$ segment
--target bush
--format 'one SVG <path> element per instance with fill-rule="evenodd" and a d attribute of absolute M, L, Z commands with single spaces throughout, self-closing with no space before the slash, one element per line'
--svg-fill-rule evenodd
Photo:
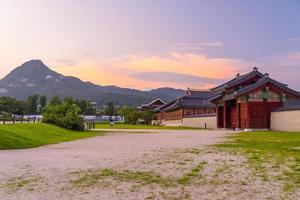
<path fill-rule="evenodd" d="M 126 106 L 124 106 L 118 111 L 118 115 L 124 116 L 125 119 L 125 123 L 134 124 L 136 124 L 138 121 L 140 117 L 140 113 L 134 109 Z"/>
<path fill-rule="evenodd" d="M 151 123 L 154 113 L 152 110 L 149 110 L 139 111 L 133 108 L 128 107 L 124 106 L 118 111 L 118 115 L 124 116 L 125 118 L 125 123 L 133 124 L 137 124 L 140 120 L 141 121 L 145 124 L 151 124 Z"/>
<path fill-rule="evenodd" d="M 53 105 L 49 105 L 46 109 L 43 115 L 43 122 L 46 123 L 57 125 L 57 126 L 72 130 L 76 130 L 83 131 L 84 129 L 84 120 L 80 115 L 81 110 L 78 106 L 74 104 L 63 103 L 61 104 Z"/>
<path fill-rule="evenodd" d="M 152 121 L 154 113 L 152 110 L 145 110 L 141 112 L 141 118 L 144 122 L 145 124 L 150 125 Z"/>

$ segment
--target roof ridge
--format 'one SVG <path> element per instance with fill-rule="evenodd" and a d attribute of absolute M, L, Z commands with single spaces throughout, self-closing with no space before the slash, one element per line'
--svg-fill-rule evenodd
<path fill-rule="evenodd" d="M 265 77 L 259 78 L 257 82 L 251 85 L 245 87 L 235 92 L 234 96 L 239 96 L 243 94 L 251 91 L 261 84 L 272 83 L 270 84 L 274 83 L 276 87 L 277 84 L 277 87 L 281 87 L 281 89 L 291 93 L 297 96 L 300 96 L 299 92 L 288 87 L 288 85 L 280 82 L 273 79 L 268 76 L 263 76 Z"/>
<path fill-rule="evenodd" d="M 189 88 L 190 91 L 207 91 L 208 92 L 212 90 L 208 89 L 201 89 Z"/>
<path fill-rule="evenodd" d="M 231 84 L 235 81 L 240 80 L 253 74 L 261 75 L 263 78 L 264 74 L 259 71 L 257 67 L 254 67 L 253 70 L 247 73 L 240 75 L 240 73 L 237 74 L 236 77 L 235 77 L 232 79 L 218 86 L 211 89 L 211 90 L 215 90 L 219 88 L 225 87 Z"/>

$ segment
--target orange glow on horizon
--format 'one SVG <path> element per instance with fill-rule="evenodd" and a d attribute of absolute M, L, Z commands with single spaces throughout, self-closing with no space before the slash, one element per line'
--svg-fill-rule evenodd
<path fill-rule="evenodd" d="M 54 70 L 65 75 L 75 76 L 85 81 L 89 81 L 101 85 L 114 85 L 122 87 L 135 88 L 145 90 L 162 87 L 171 87 L 184 89 L 188 87 L 203 89 L 207 89 L 215 86 L 215 84 L 209 83 L 201 82 L 200 77 L 218 79 L 229 79 L 234 75 L 240 66 L 247 64 L 239 60 L 219 58 L 209 58 L 204 55 L 192 54 L 184 54 L 173 52 L 167 53 L 163 56 L 128 55 L 121 58 L 110 59 L 107 61 L 99 61 L 87 63 L 80 63 L 75 66 L 65 66 L 55 65 Z M 141 72 L 156 72 L 173 73 L 192 76 L 199 77 L 199 82 L 189 82 L 187 79 L 186 83 L 179 80 L 178 81 L 158 80 L 148 80 L 152 78 L 145 80 L 130 76 L 133 74 Z"/>

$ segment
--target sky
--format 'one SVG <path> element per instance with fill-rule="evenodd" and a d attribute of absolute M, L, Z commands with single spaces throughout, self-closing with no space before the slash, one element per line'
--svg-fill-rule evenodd
<path fill-rule="evenodd" d="M 290 85 L 294 89 L 300 90 L 300 0 L 294 0 L 119 0 L 0 0 L 0 78 L 2 78 L 14 68 L 31 59 L 40 59 L 53 70 L 66 75 L 75 76 L 87 81 L 102 85 L 114 85 L 145 90 L 161 87 L 208 89 L 233 77 L 238 73 L 245 73 L 252 70 L 257 65 L 260 71 L 269 73 L 271 77 Z"/>

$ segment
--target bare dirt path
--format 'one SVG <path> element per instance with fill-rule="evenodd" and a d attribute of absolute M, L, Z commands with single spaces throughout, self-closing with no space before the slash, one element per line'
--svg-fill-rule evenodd
<path fill-rule="evenodd" d="M 68 199 L 69 198 L 56 192 L 62 188 L 56 188 L 57 185 L 63 185 L 65 177 L 68 173 L 81 170 L 109 168 L 117 169 L 121 168 L 131 162 L 140 159 L 148 153 L 153 153 L 155 151 L 167 151 L 168 149 L 202 147 L 222 141 L 227 132 L 219 131 L 183 131 L 155 130 L 156 133 L 135 133 L 130 134 L 126 133 L 114 133 L 104 136 L 46 146 L 38 148 L 21 150 L 12 150 L 0 151 L 0 183 L 2 186 L 0 189 L 0 199 L 53 199 L 58 196 Z M 141 132 L 143 130 L 137 130 L 137 132 Z"/>
<path fill-rule="evenodd" d="M 0 151 L 0 200 L 7 200 L 28 200 L 49 200 L 56 199 L 69 200 L 93 199 L 106 200 L 139 200 L 164 199 L 168 200 L 197 199 L 281 199 L 286 197 L 281 195 L 281 185 L 274 181 L 265 182 L 261 177 L 254 175 L 246 158 L 241 156 L 221 151 L 209 146 L 223 141 L 230 132 L 218 131 L 190 130 L 175 131 L 171 130 L 137 130 L 130 133 L 115 131 L 107 135 L 32 149 Z M 141 131 L 145 133 L 135 133 Z M 127 132 L 132 130 L 123 130 Z"/>

